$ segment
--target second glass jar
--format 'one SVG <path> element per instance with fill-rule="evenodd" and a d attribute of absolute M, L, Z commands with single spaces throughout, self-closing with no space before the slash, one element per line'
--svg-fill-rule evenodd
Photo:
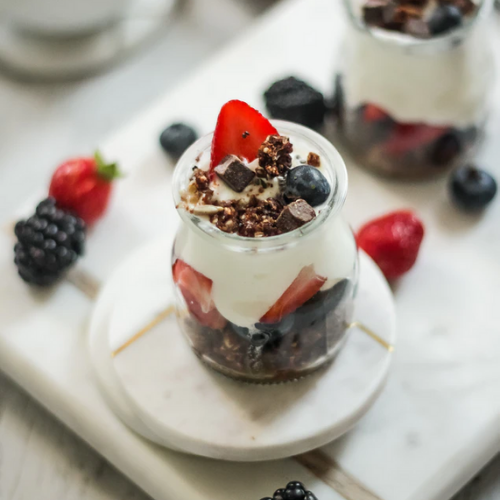
<path fill-rule="evenodd" d="M 344 45 L 343 64 L 336 78 L 336 108 L 339 132 L 349 150 L 362 166 L 378 174 L 401 179 L 418 179 L 432 177 L 466 162 L 474 153 L 482 138 L 491 99 L 495 76 L 491 26 L 491 0 L 482 2 L 475 17 L 460 29 L 436 38 L 418 39 L 402 34 L 365 26 L 359 16 L 359 1 L 345 0 L 350 21 Z"/>

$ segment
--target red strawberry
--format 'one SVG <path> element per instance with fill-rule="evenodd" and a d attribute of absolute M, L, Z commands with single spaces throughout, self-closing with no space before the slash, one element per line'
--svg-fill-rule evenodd
<path fill-rule="evenodd" d="M 173 275 L 174 281 L 178 286 L 185 300 L 190 312 L 202 325 L 216 329 L 220 329 L 224 327 L 226 323 L 225 319 L 218 311 L 215 307 L 211 294 L 213 282 L 208 278 L 194 269 L 183 261 L 179 259 L 173 264 Z"/>
<path fill-rule="evenodd" d="M 93 224 L 96 220 L 102 217 L 108 206 L 112 187 L 112 181 L 121 175 L 116 163 L 106 164 L 97 151 L 94 157 L 85 157 L 71 159 L 59 166 L 53 174 L 48 194 L 56 199 L 58 207 L 74 212 L 89 225 Z"/>
<path fill-rule="evenodd" d="M 278 132 L 270 122 L 256 110 L 244 102 L 237 100 L 232 100 L 223 105 L 219 114 L 212 142 L 211 159 L 211 170 L 221 163 L 224 157 L 230 154 L 236 155 L 249 161 L 253 161 L 257 156 L 258 150 L 261 145 L 269 135 L 278 135 Z"/>
<path fill-rule="evenodd" d="M 367 122 L 374 122 L 384 120 L 391 116 L 381 108 L 373 104 L 366 104 L 363 108 L 363 120 Z"/>
<path fill-rule="evenodd" d="M 364 225 L 357 234 L 357 243 L 378 265 L 387 279 L 393 279 L 401 276 L 411 269 L 417 258 L 420 246 L 424 236 L 424 227 L 419 218 L 411 211 L 397 211 L 373 220 Z"/>
<path fill-rule="evenodd" d="M 415 149 L 426 146 L 439 138 L 448 130 L 447 127 L 443 127 L 431 126 L 423 124 L 408 124 L 400 123 L 395 127 L 394 131 L 384 145 L 384 151 L 389 154 L 396 155 L 404 154 Z"/>
<path fill-rule="evenodd" d="M 321 288 L 327 279 L 320 276 L 315 273 L 313 265 L 310 265 L 303 268 L 297 277 L 278 300 L 264 316 L 260 320 L 261 323 L 277 323 L 289 314 L 293 312 L 316 294 Z"/>

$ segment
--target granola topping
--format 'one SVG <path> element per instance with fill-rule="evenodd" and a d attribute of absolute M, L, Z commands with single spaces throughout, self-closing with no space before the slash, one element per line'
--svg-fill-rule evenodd
<path fill-rule="evenodd" d="M 260 167 L 264 168 L 268 176 L 271 177 L 283 176 L 290 169 L 292 161 L 290 154 L 293 152 L 293 146 L 287 137 L 276 135 L 270 135 L 261 146 L 258 153 L 259 165 Z"/>
<path fill-rule="evenodd" d="M 213 170 L 213 176 L 203 165 L 202 156 L 199 157 L 198 165 L 194 167 L 186 190 L 181 195 L 180 207 L 195 215 L 204 218 L 223 232 L 246 237 L 259 238 L 273 236 L 292 231 L 316 218 L 316 210 L 298 195 L 295 199 L 285 198 L 286 176 L 291 169 L 304 166 L 306 156 L 309 166 L 321 168 L 321 160 L 318 154 L 304 150 L 302 155 L 292 157 L 293 146 L 288 137 L 273 135 L 267 137 L 259 149 L 257 159 L 250 163 L 235 155 L 226 156 Z"/>
<path fill-rule="evenodd" d="M 309 152 L 307 159 L 307 164 L 314 167 L 320 167 L 321 163 L 321 160 L 319 155 L 313 152 Z"/>

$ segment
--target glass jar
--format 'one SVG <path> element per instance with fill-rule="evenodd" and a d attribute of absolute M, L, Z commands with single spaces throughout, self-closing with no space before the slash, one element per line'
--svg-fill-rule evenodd
<path fill-rule="evenodd" d="M 195 159 L 210 152 L 213 133 L 201 138 L 186 151 L 176 166 L 173 183 L 174 197 L 182 221 L 173 247 L 173 269 L 180 326 L 196 355 L 209 366 L 230 377 L 247 382 L 278 382 L 298 379 L 316 370 L 334 358 L 346 339 L 347 325 L 351 322 L 358 277 L 357 249 L 353 233 L 341 214 L 347 191 L 347 175 L 345 165 L 337 150 L 324 137 L 302 126 L 282 121 L 273 121 L 282 136 L 310 145 L 311 150 L 320 154 L 323 172 L 332 186 L 330 196 L 313 221 L 297 230 L 273 237 L 251 238 L 222 232 L 209 222 L 179 207 L 181 193 L 187 186 Z M 318 280 L 322 284 L 318 293 L 295 309 L 302 290 Z M 280 298 L 285 303 L 278 322 L 268 323 L 264 316 Z"/>
<path fill-rule="evenodd" d="M 360 0 L 344 0 L 349 16 L 349 23 L 343 48 L 343 64 L 336 78 L 336 105 L 339 133 L 347 148 L 360 165 L 378 174 L 405 179 L 426 178 L 441 174 L 467 161 L 475 152 L 483 134 L 495 77 L 491 27 L 492 15 L 492 1 L 482 1 L 475 14 L 460 27 L 444 35 L 427 39 L 420 39 L 404 34 L 367 26 L 361 19 Z"/>

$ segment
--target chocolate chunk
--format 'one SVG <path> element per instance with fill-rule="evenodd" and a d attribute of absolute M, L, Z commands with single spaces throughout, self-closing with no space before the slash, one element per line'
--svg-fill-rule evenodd
<path fill-rule="evenodd" d="M 321 162 L 320 157 L 318 154 L 311 152 L 309 152 L 307 159 L 307 164 L 314 167 L 320 167 Z"/>
<path fill-rule="evenodd" d="M 369 0 L 363 7 L 363 18 L 366 24 L 371 25 L 377 26 L 381 26 L 385 23 L 384 14 L 385 10 L 389 4 L 389 0 Z"/>
<path fill-rule="evenodd" d="M 404 32 L 408 34 L 417 38 L 430 38 L 430 31 L 427 23 L 420 19 L 416 19 L 412 18 L 413 19 L 408 19 L 404 26 Z"/>
<path fill-rule="evenodd" d="M 230 155 L 224 159 L 222 164 L 217 166 L 214 170 L 223 181 L 236 192 L 242 192 L 255 177 L 255 173 L 240 161 L 239 158 L 233 155 Z"/>
<path fill-rule="evenodd" d="M 277 229 L 284 233 L 292 231 L 313 220 L 317 216 L 314 210 L 306 201 L 299 199 L 286 206 L 276 222 Z"/>

